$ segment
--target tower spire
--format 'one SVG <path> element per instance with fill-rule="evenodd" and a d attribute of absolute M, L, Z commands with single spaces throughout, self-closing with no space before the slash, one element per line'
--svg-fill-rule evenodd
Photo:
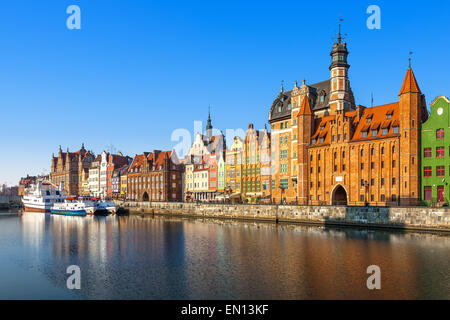
<path fill-rule="evenodd" d="M 206 126 L 206 132 L 207 136 L 211 136 L 212 127 L 210 113 L 210 104 L 208 107 L 208 118 Z"/>
<path fill-rule="evenodd" d="M 343 20 L 341 17 L 341 15 L 338 16 L 340 16 L 339 21 L 339 25 L 338 40 L 338 44 L 341 44 L 342 39 L 341 30 L 341 23 Z"/>

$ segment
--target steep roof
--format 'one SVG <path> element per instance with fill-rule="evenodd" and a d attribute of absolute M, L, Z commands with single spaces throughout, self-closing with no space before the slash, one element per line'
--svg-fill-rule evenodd
<path fill-rule="evenodd" d="M 364 112 L 356 127 L 351 141 L 368 140 L 391 137 L 397 136 L 398 134 L 393 133 L 393 127 L 398 126 L 399 116 L 399 104 L 398 102 L 392 103 L 369 108 L 364 109 Z M 376 130 L 374 129 L 378 129 L 377 135 L 376 136 L 372 136 L 371 130 Z M 378 130 L 381 129 L 388 129 L 387 134 L 383 135 L 382 130 Z M 362 132 L 367 132 L 367 136 L 363 137 Z M 388 120 L 388 114 L 390 117 Z"/>
<path fill-rule="evenodd" d="M 408 69 L 405 76 L 402 87 L 399 94 L 400 95 L 407 93 L 421 93 L 419 87 L 412 69 L 408 67 Z"/>
<path fill-rule="evenodd" d="M 302 104 L 301 102 L 300 110 L 298 114 L 301 115 L 312 115 L 311 106 L 310 107 L 309 97 L 305 96 L 303 99 Z"/>

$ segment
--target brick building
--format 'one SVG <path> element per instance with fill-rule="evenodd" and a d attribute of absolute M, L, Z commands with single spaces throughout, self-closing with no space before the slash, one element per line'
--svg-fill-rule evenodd
<path fill-rule="evenodd" d="M 133 160 L 128 171 L 127 176 L 128 185 L 127 190 L 127 199 L 139 201 L 182 201 L 182 190 L 184 167 L 180 162 L 174 151 L 164 151 L 154 150 L 152 153 L 146 152 L 140 155 L 136 155 Z"/>
<path fill-rule="evenodd" d="M 82 188 L 83 172 L 89 169 L 91 163 L 95 157 L 93 153 L 85 149 L 83 144 L 80 150 L 70 153 L 68 148 L 66 152 L 62 152 L 61 145 L 59 149 L 58 156 L 56 157 L 52 154 L 51 167 L 51 172 L 50 176 L 51 182 L 55 185 L 60 185 L 61 182 L 64 182 L 66 194 L 73 195 L 80 195 L 82 192 Z"/>
<path fill-rule="evenodd" d="M 339 36 L 331 51 L 330 79 L 308 86 L 304 80 L 300 87 L 295 83 L 293 90 L 285 92 L 283 87 L 272 105 L 269 115 L 269 121 L 271 125 L 272 177 L 272 198 L 277 201 L 314 205 L 318 204 L 383 205 L 414 205 L 420 203 L 420 126 L 427 118 L 425 99 L 420 90 L 411 67 L 407 71 L 399 95 L 399 102 L 368 108 L 355 105 L 348 74 L 349 66 L 347 62 L 347 46 Z"/>

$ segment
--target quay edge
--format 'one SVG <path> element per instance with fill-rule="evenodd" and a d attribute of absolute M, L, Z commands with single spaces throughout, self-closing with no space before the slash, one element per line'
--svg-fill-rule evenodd
<path fill-rule="evenodd" d="M 450 233 L 450 208 L 446 207 L 439 208 L 421 207 L 375 207 L 337 206 L 308 206 L 286 205 L 254 205 L 199 203 L 165 202 L 132 202 L 116 201 L 116 205 L 127 210 L 132 214 L 140 214 L 161 215 L 191 218 L 207 218 L 264 221 L 278 223 L 295 223 L 304 224 L 371 228 L 376 229 L 397 229 L 414 231 Z"/>

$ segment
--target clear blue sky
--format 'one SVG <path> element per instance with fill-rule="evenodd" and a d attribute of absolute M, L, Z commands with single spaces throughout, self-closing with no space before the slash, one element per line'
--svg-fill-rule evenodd
<path fill-rule="evenodd" d="M 177 128 L 193 129 L 193 120 L 206 120 L 208 105 L 211 104 L 213 126 L 224 130 L 228 128 L 246 128 L 250 121 L 258 128 L 264 128 L 272 100 L 279 91 L 280 81 L 284 79 L 286 89 L 291 89 L 295 80 L 311 83 L 329 79 L 330 49 L 337 29 L 338 15 L 342 13 L 349 51 L 350 79 L 357 103 L 369 106 L 372 91 L 375 105 L 396 101 L 407 68 L 409 51 L 413 51 L 413 69 L 428 104 L 438 95 L 450 95 L 450 41 L 450 1 L 233 1 L 193 1 L 83 0 L 25 1 L 1 1 L 0 8 L 0 104 L 2 112 L 0 131 L 0 183 L 16 184 L 20 176 L 49 170 L 51 153 L 57 153 L 59 145 L 74 151 L 83 143 L 97 154 L 111 145 L 130 156 L 155 149 L 172 149 L 170 134 Z M 81 7 L 82 30 L 67 30 L 66 25 L 66 7 L 75 3 Z M 371 3 L 381 7 L 381 30 L 368 30 L 366 9 Z"/>

